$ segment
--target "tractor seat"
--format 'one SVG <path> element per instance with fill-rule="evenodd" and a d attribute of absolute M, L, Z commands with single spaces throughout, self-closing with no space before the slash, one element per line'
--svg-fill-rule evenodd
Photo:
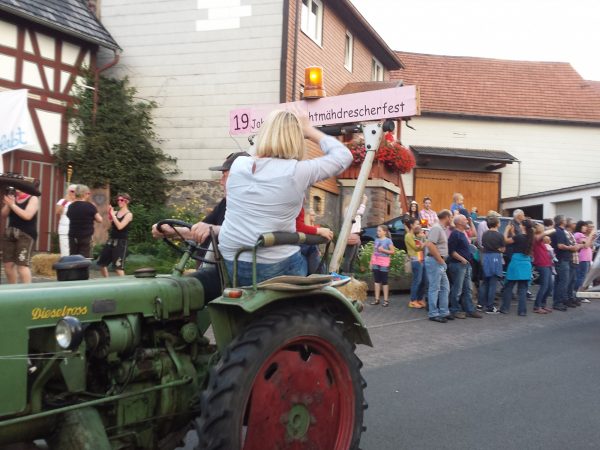
<path fill-rule="evenodd" d="M 306 277 L 300 276 L 294 276 L 286 275 L 275 277 L 257 284 L 257 289 L 266 289 L 278 291 L 308 291 L 317 290 L 329 286 L 336 287 L 341 286 L 349 282 L 352 279 L 348 278 L 341 280 L 335 280 L 333 276 L 320 274 L 313 274 Z"/>

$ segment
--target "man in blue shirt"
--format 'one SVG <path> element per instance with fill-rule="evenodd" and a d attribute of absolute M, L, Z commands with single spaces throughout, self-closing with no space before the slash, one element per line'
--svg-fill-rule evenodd
<path fill-rule="evenodd" d="M 455 227 L 448 240 L 448 271 L 451 281 L 450 295 L 449 293 L 450 313 L 457 319 L 464 319 L 467 317 L 480 318 L 484 317 L 474 307 L 472 300 L 472 284 L 471 286 L 473 256 L 470 248 L 470 244 L 465 233 L 468 225 L 468 221 L 465 215 L 459 214 L 453 218 Z"/>

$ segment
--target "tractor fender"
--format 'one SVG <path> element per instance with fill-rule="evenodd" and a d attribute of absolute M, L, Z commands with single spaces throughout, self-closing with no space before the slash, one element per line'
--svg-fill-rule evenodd
<path fill-rule="evenodd" d="M 247 324 L 260 315 L 281 308 L 313 308 L 331 316 L 341 325 L 347 338 L 353 343 L 373 346 L 370 336 L 358 309 L 339 291 L 332 287 L 326 287 L 310 291 L 278 291 L 267 289 L 254 290 L 250 289 L 244 289 L 240 298 L 219 297 L 208 304 L 208 308 L 217 346 L 221 352 L 236 336 L 240 334 Z"/>

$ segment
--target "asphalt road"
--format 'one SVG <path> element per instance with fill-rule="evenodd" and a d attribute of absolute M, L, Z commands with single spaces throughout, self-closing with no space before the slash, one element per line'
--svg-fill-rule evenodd
<path fill-rule="evenodd" d="M 363 435 L 361 446 L 363 450 L 434 449 L 541 449 L 600 449 L 600 301 L 564 313 L 559 311 L 543 316 L 531 313 L 526 318 L 518 317 L 514 307 L 511 315 L 486 316 L 482 319 L 455 320 L 446 324 L 433 323 L 424 319 L 404 318 L 395 322 L 379 311 L 365 312 L 376 347 L 372 349 L 361 348 L 359 353 L 365 363 L 369 407 L 366 417 L 367 430 Z"/>

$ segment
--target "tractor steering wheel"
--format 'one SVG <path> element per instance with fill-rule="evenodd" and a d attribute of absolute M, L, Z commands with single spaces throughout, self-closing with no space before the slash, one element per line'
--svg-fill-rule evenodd
<path fill-rule="evenodd" d="M 164 233 L 163 226 L 169 226 L 185 245 L 181 246 L 174 242 L 173 238 L 166 236 L 162 238 L 165 243 L 178 252 L 182 254 L 189 252 L 191 258 L 202 263 L 213 264 L 218 264 L 214 261 L 205 259 L 203 255 L 209 251 L 214 251 L 203 247 L 195 241 L 190 239 L 185 239 L 177 229 L 176 227 L 180 227 L 187 228 L 191 230 L 192 224 L 176 219 L 163 219 L 156 224 L 157 230 L 162 233 Z M 197 254 L 199 252 L 203 252 L 202 256 Z"/>

